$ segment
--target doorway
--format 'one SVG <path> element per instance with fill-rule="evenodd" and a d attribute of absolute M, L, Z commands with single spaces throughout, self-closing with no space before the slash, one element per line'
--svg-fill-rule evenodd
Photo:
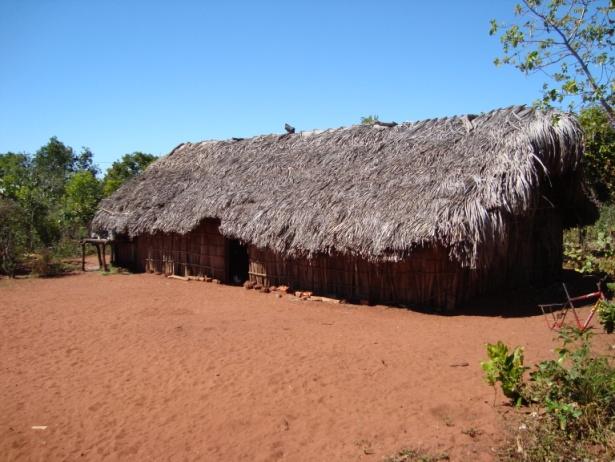
<path fill-rule="evenodd" d="M 249 260 L 247 247 L 238 240 L 234 239 L 228 240 L 229 271 L 229 276 L 228 280 L 230 284 L 243 284 L 249 277 Z"/>

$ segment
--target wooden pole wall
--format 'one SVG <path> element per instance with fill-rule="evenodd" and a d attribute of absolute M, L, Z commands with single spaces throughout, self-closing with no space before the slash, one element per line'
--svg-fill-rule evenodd
<path fill-rule="evenodd" d="M 287 258 L 264 249 L 249 247 L 249 279 L 264 286 L 287 285 L 293 288 L 355 301 L 366 300 L 372 303 L 401 304 L 451 309 L 476 296 L 516 287 L 545 284 L 560 276 L 562 261 L 562 221 L 558 211 L 545 209 L 527 217 L 511 219 L 507 222 L 507 238 L 490 249 L 485 249 L 481 255 L 487 263 L 484 267 L 474 269 L 465 267 L 450 258 L 448 249 L 441 247 L 417 248 L 406 258 L 397 262 L 373 262 L 347 255 L 318 255 L 312 258 Z M 185 235 L 160 233 L 139 236 L 132 241 L 118 237 L 114 251 L 118 264 L 125 266 L 131 264 L 138 270 L 159 273 L 211 277 L 226 281 L 228 277 L 228 240 L 220 234 L 218 220 L 206 220 L 191 232 Z"/>

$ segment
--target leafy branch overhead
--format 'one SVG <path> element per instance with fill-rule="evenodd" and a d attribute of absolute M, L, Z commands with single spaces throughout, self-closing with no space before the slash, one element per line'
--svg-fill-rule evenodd
<path fill-rule="evenodd" d="M 543 85 L 543 97 L 538 103 L 543 106 L 570 101 L 570 109 L 574 108 L 576 101 L 584 105 L 599 104 L 607 113 L 611 124 L 615 126 L 615 84 L 613 80 L 615 61 L 612 51 L 615 39 L 614 26 L 615 0 L 551 0 L 547 2 L 540 0 L 524 0 L 514 8 L 515 16 L 519 19 L 517 24 L 500 24 L 495 19 L 491 21 L 490 35 L 499 35 L 504 54 L 495 60 L 496 65 L 511 65 L 526 73 L 542 72 L 550 81 Z"/>

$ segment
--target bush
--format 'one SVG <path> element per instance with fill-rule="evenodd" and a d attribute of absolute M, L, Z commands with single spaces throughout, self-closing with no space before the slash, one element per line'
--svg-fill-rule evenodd
<path fill-rule="evenodd" d="M 605 300 L 600 300 L 598 303 L 598 313 L 599 321 L 606 333 L 610 334 L 614 332 L 615 326 L 615 303 Z"/>
<path fill-rule="evenodd" d="M 537 407 L 537 411 L 521 425 L 512 445 L 503 451 L 507 460 L 611 460 L 615 455 L 615 368 L 610 358 L 591 353 L 591 332 L 582 332 L 573 328 L 560 331 L 561 348 L 556 349 L 557 359 L 540 362 L 530 374 L 530 380 L 518 379 L 518 371 L 527 369 L 523 366 L 522 354 L 516 356 L 515 372 L 509 377 L 515 384 L 515 394 L 509 396 L 504 388 L 506 380 L 500 380 L 505 394 L 516 404 L 522 403 Z M 498 347 L 500 356 L 508 358 L 508 346 Z M 504 378 L 508 369 L 496 365 L 508 363 L 493 362 Z M 486 381 L 492 385 L 494 375 L 487 370 Z M 488 354 L 491 362 L 493 345 L 489 345 Z"/>
<path fill-rule="evenodd" d="M 505 396 L 512 400 L 517 405 L 522 403 L 523 399 L 523 374 L 528 368 L 523 365 L 524 360 L 522 347 L 516 347 L 509 355 L 509 349 L 503 342 L 499 341 L 495 344 L 487 344 L 487 351 L 489 360 L 481 363 L 481 367 L 485 373 L 485 379 L 490 385 L 494 386 L 499 382 Z"/>
<path fill-rule="evenodd" d="M 76 239 L 72 239 L 64 237 L 53 246 L 52 250 L 54 258 L 73 258 L 80 257 L 82 250 L 80 240 Z M 89 255 L 92 253 L 93 249 L 89 245 L 86 249 Z"/>
<path fill-rule="evenodd" d="M 577 228 L 566 231 L 564 235 L 564 266 L 582 273 L 591 273 L 604 275 L 615 280 L 615 205 L 601 207 L 599 220 L 593 225 L 582 228 Z"/>
<path fill-rule="evenodd" d="M 31 263 L 31 273 L 40 277 L 49 277 L 56 276 L 65 272 L 65 268 L 63 264 L 55 259 L 50 250 L 44 248 L 40 253 L 33 256 L 34 257 Z"/>

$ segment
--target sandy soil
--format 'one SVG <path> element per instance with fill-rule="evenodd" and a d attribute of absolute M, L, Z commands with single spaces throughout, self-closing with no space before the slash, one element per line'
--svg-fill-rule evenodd
<path fill-rule="evenodd" d="M 297 301 L 233 287 L 193 281 L 185 282 L 148 274 L 106 276 L 91 272 L 62 278 L 0 281 L 0 460 L 54 460 L 265 461 L 376 461 L 405 447 L 448 453 L 452 460 L 493 460 L 508 408 L 500 395 L 493 408 L 493 390 L 484 383 L 478 363 L 484 358 L 484 343 L 498 340 L 525 345 L 529 361 L 551 357 L 552 335 L 539 316 L 509 317 L 466 315 L 443 317 L 400 309 Z M 473 438 L 465 433 L 472 428 L 482 433 Z"/>

